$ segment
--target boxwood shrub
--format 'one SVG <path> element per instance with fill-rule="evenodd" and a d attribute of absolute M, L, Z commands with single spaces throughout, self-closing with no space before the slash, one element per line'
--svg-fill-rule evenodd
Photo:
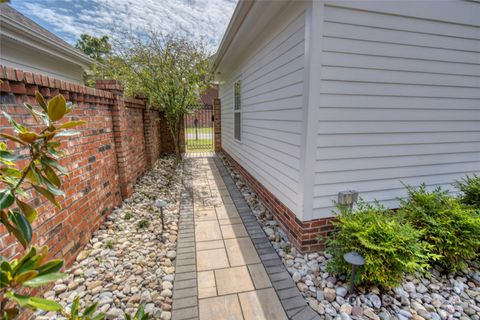
<path fill-rule="evenodd" d="M 452 272 L 463 269 L 467 266 L 466 261 L 477 257 L 478 251 L 480 247 L 480 211 L 472 207 L 463 206 L 458 199 L 454 198 L 445 190 L 438 188 L 432 191 L 427 191 L 425 185 L 423 185 L 417 188 L 407 187 L 408 195 L 407 199 L 401 201 L 400 215 L 420 232 L 423 240 L 427 243 L 432 258 L 437 261 L 430 261 L 432 264 L 436 262 L 448 271 Z"/>
<path fill-rule="evenodd" d="M 464 179 L 458 180 L 454 183 L 454 186 L 461 191 L 461 195 L 460 195 L 459 199 L 464 205 L 471 206 L 475 208 L 480 209 L 480 176 L 475 175 L 471 176 L 467 175 Z"/>
<path fill-rule="evenodd" d="M 333 236 L 327 240 L 327 250 L 334 257 L 328 261 L 327 270 L 334 274 L 350 274 L 351 266 L 344 262 L 343 255 L 348 252 L 355 251 L 362 255 L 365 259 L 365 264 L 358 272 L 356 282 L 370 283 L 386 287 L 396 286 L 401 283 L 404 272 L 410 273 L 424 270 L 427 266 L 426 261 L 428 260 L 426 248 L 426 244 L 420 240 L 421 233 L 400 219 L 397 214 L 377 203 L 370 204 L 360 201 L 353 211 L 349 208 L 338 206 L 339 214 L 335 223 L 336 231 Z"/>

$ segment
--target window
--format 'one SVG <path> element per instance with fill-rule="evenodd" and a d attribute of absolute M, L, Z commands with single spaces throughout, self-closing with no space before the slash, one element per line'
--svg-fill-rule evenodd
<path fill-rule="evenodd" d="M 234 138 L 239 141 L 241 140 L 241 84 L 240 80 L 239 80 L 235 82 L 234 87 Z"/>

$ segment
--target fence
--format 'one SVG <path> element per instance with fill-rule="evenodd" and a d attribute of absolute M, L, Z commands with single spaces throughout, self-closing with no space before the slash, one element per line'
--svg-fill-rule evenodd
<path fill-rule="evenodd" d="M 93 232 L 99 227 L 106 215 L 126 197 L 132 194 L 134 185 L 138 177 L 153 165 L 162 152 L 172 152 L 173 145 L 163 122 L 157 120 L 162 118 L 158 111 L 147 108 L 146 99 L 128 99 L 123 97 L 123 90 L 119 82 L 107 80 L 98 81 L 95 89 L 37 74 L 0 66 L 0 108 L 10 114 L 18 121 L 31 123 L 31 118 L 22 105 L 25 101 L 35 105 L 34 93 L 38 90 L 47 98 L 59 94 L 63 95 L 76 106 L 73 112 L 67 116 L 71 119 L 81 119 L 87 121 L 86 125 L 79 127 L 80 135 L 69 139 L 64 146 L 67 155 L 61 162 L 69 169 L 69 178 L 64 178 L 65 199 L 61 201 L 62 209 L 57 209 L 47 202 L 39 203 L 39 217 L 34 224 L 34 234 L 33 245 L 49 245 L 51 256 L 64 258 L 67 266 L 71 264 L 80 250 L 89 240 Z M 19 252 L 19 248 L 11 235 L 1 225 L 0 230 L 0 256 L 13 257 Z M 12 133 L 5 117 L 1 116 L 0 127 L 1 132 Z M 9 147 L 15 147 L 10 140 Z M 41 198 L 34 198 L 35 203 Z"/>

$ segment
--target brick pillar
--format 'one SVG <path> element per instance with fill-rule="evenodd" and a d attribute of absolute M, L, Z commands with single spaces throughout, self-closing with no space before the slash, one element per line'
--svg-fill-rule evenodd
<path fill-rule="evenodd" d="M 144 132 L 145 148 L 146 158 L 148 168 L 152 168 L 155 163 L 156 159 L 155 148 L 155 143 L 159 143 L 158 138 L 154 136 L 155 132 L 154 128 L 156 119 L 156 111 L 150 108 L 146 107 L 143 111 Z"/>
<path fill-rule="evenodd" d="M 215 98 L 213 102 L 214 120 L 214 144 L 215 144 L 214 148 L 215 152 L 220 152 L 222 147 L 221 144 L 221 100 L 217 98 Z"/>
<path fill-rule="evenodd" d="M 134 150 L 128 150 L 127 139 L 128 141 L 128 134 L 127 129 L 129 124 L 123 96 L 123 87 L 117 80 L 96 80 L 96 88 L 101 90 L 108 91 L 114 94 L 115 98 L 112 107 L 112 113 L 113 127 L 117 164 L 117 168 L 119 176 L 120 189 L 122 197 L 123 198 L 129 197 L 133 192 L 134 188 L 134 183 L 131 172 L 132 170 L 129 164 L 129 159 L 132 155 L 128 152 L 134 152 Z"/>

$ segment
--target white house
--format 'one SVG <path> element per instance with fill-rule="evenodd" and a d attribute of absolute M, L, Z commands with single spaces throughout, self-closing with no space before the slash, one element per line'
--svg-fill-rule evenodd
<path fill-rule="evenodd" d="M 450 183 L 462 176 L 480 171 L 480 1 L 246 1 L 240 0 L 216 56 L 215 67 L 220 84 L 222 139 L 222 148 L 243 169 L 264 188 L 281 204 L 280 211 L 273 205 L 269 205 L 286 229 L 296 229 L 289 235 L 298 240 L 297 244 L 306 250 L 316 242 L 311 234 L 322 232 L 322 221 L 332 216 L 332 203 L 342 191 L 355 190 L 366 200 L 378 199 L 389 207 L 395 207 L 404 192 L 403 184 L 451 187 Z M 284 218 L 283 206 L 295 216 Z"/>
<path fill-rule="evenodd" d="M 61 39 L 24 16 L 13 8 L 6 4 L 0 4 L 0 64 L 6 66 L 25 71 L 37 73 L 53 77 L 70 82 L 83 83 L 83 71 L 89 67 L 93 62 L 93 60 Z"/>

